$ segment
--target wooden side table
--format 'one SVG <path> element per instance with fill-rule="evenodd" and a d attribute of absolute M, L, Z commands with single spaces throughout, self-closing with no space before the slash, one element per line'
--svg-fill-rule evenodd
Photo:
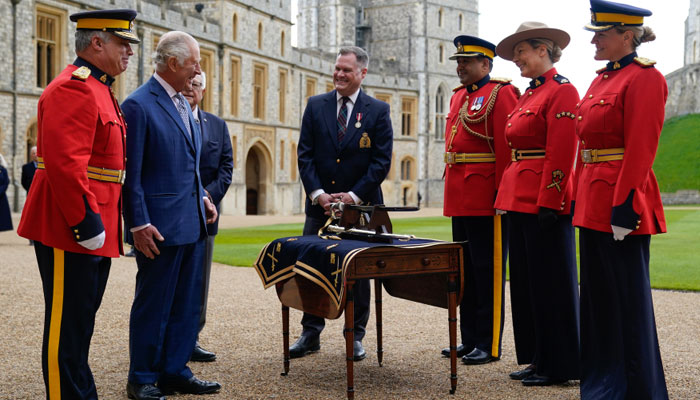
<path fill-rule="evenodd" d="M 370 248 L 360 252 L 349 262 L 345 271 L 345 289 L 339 310 L 330 301 L 326 293 L 317 285 L 302 276 L 297 275 L 276 284 L 277 293 L 282 305 L 284 366 L 283 377 L 289 373 L 289 307 L 330 319 L 338 318 L 344 309 L 345 315 L 346 361 L 347 367 L 347 398 L 354 398 L 353 352 L 354 332 L 354 284 L 359 279 L 374 279 L 377 332 L 377 358 L 381 367 L 383 359 L 382 323 L 382 284 L 390 295 L 426 304 L 448 309 L 451 372 L 450 376 L 451 386 L 450 393 L 455 394 L 457 381 L 456 366 L 456 308 L 463 292 L 463 281 L 462 246 L 457 243 L 446 242 L 424 247 L 407 248 L 387 247 Z"/>

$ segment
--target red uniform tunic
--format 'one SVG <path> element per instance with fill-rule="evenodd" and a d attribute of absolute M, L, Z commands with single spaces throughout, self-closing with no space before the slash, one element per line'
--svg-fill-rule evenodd
<path fill-rule="evenodd" d="M 447 119 L 445 136 L 446 142 L 446 152 L 461 153 L 488 153 L 495 154 L 496 162 L 466 163 L 447 164 L 445 174 L 444 199 L 444 216 L 490 216 L 495 215 L 494 203 L 496 191 L 504 170 L 510 158 L 510 152 L 505 139 L 504 130 L 506 117 L 516 104 L 519 95 L 509 80 L 491 79 L 487 75 L 483 80 L 467 88 L 460 86 L 456 88 L 450 102 L 450 109 Z M 468 128 L 474 132 L 495 139 L 489 140 L 469 132 L 459 118 L 460 110 L 465 104 L 470 120 L 480 120 L 488 112 L 487 118 L 477 123 L 467 123 Z M 453 136 L 453 128 L 457 128 Z"/>
<path fill-rule="evenodd" d="M 652 167 L 664 119 L 664 109 L 668 91 L 665 79 L 653 66 L 652 62 L 632 56 L 626 63 L 624 59 L 619 64 L 620 69 L 610 70 L 602 69 L 579 104 L 576 121 L 576 132 L 580 139 L 582 149 L 624 148 L 624 159 L 582 165 L 580 158 L 577 170 L 577 189 L 573 225 L 603 232 L 612 232 L 610 224 L 634 230 L 631 234 L 654 234 L 667 232 L 659 189 Z"/>
<path fill-rule="evenodd" d="M 69 65 L 50 83 L 41 95 L 38 105 L 38 122 L 37 155 L 43 159 L 45 168 L 37 170 L 24 207 L 18 231 L 19 235 L 65 251 L 117 258 L 122 251 L 121 230 L 121 184 L 88 179 L 87 166 L 125 170 L 124 146 L 125 142 L 125 124 L 109 86 L 92 75 L 83 80 L 73 75 L 79 66 Z M 104 246 L 92 251 L 76 243 L 101 233 L 103 227 L 105 234 Z"/>
<path fill-rule="evenodd" d="M 572 194 L 572 181 L 571 177 L 574 164 L 576 148 L 576 137 L 574 133 L 574 111 L 579 98 L 575 87 L 565 78 L 557 74 L 556 68 L 552 68 L 541 77 L 533 81 L 530 88 L 524 93 L 508 118 L 505 130 L 506 138 L 511 149 L 524 150 L 545 149 L 545 158 L 511 161 L 504 173 L 498 191 L 495 208 L 503 210 L 534 214 L 538 213 L 540 206 L 560 211 L 559 214 L 568 214 L 570 201 Z"/>

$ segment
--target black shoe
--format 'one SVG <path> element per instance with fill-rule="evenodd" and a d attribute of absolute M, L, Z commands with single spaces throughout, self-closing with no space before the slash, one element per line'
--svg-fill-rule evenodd
<path fill-rule="evenodd" d="M 155 385 L 151 384 L 137 384 L 128 382 L 126 387 L 127 395 L 129 399 L 143 400 L 164 400 L 166 399 L 162 392 Z"/>
<path fill-rule="evenodd" d="M 494 361 L 498 360 L 498 358 L 493 357 L 488 353 L 484 351 L 477 348 L 474 348 L 470 353 L 462 357 L 462 362 L 467 365 L 474 365 L 485 364 Z"/>
<path fill-rule="evenodd" d="M 531 376 L 535 374 L 536 370 L 536 366 L 534 364 L 530 364 L 524 369 L 518 371 L 512 372 L 509 375 L 510 378 L 514 380 L 522 380 Z"/>
<path fill-rule="evenodd" d="M 134 257 L 136 256 L 135 249 L 133 246 L 124 256 L 127 257 Z"/>
<path fill-rule="evenodd" d="M 366 356 L 366 353 L 361 342 L 362 341 L 354 341 L 353 346 L 353 361 L 359 361 L 363 360 Z"/>
<path fill-rule="evenodd" d="M 197 362 L 212 362 L 216 360 L 216 354 L 212 352 L 206 350 L 202 348 L 197 344 L 194 348 L 191 356 L 190 361 Z"/>
<path fill-rule="evenodd" d="M 309 334 L 302 334 L 296 342 L 289 348 L 290 358 L 299 358 L 304 356 L 307 354 L 320 350 L 320 340 L 319 335 Z"/>
<path fill-rule="evenodd" d="M 162 392 L 167 395 L 173 394 L 176 392 L 184 394 L 193 394 L 197 395 L 214 393 L 220 390 L 221 386 L 218 382 L 200 380 L 194 376 L 189 379 L 180 379 L 159 383 L 158 385 Z"/>
<path fill-rule="evenodd" d="M 466 355 L 468 355 L 467 354 L 469 350 L 462 344 L 460 344 L 456 349 L 456 354 L 457 358 L 460 358 Z M 450 356 L 450 347 L 442 349 L 441 354 L 445 357 L 449 358 Z"/>
<path fill-rule="evenodd" d="M 532 375 L 522 380 L 522 384 L 525 386 L 548 386 L 565 383 L 568 380 L 564 379 L 558 379 L 552 378 L 545 376 L 541 376 L 536 374 L 532 374 Z"/>

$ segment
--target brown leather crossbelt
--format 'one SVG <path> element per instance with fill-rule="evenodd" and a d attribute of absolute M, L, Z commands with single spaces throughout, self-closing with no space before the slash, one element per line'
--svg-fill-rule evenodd
<path fill-rule="evenodd" d="M 524 160 L 529 159 L 540 159 L 545 157 L 545 149 L 537 149 L 525 150 L 511 149 L 511 161 L 515 162 L 516 161 Z"/>
<path fill-rule="evenodd" d="M 114 183 L 123 184 L 125 179 L 126 171 L 122 170 L 116 170 L 99 167 L 87 166 L 87 174 L 88 178 L 95 180 Z M 37 169 L 45 169 L 44 161 L 42 157 L 37 157 Z"/>
<path fill-rule="evenodd" d="M 581 150 L 581 159 L 583 163 L 594 163 L 617 160 L 622 160 L 624 153 L 624 148 L 610 148 L 606 149 L 585 149 Z"/>
<path fill-rule="evenodd" d="M 495 155 L 491 153 L 464 153 L 446 152 L 444 155 L 444 162 L 447 164 L 470 163 L 490 163 L 495 162 Z"/>

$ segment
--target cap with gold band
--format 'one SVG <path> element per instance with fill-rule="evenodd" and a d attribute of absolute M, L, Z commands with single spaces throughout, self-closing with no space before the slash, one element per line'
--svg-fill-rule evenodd
<path fill-rule="evenodd" d="M 643 18 L 652 15 L 651 11 L 645 9 L 623 4 L 602 0 L 590 0 L 591 8 L 591 23 L 585 25 L 584 29 L 595 32 L 608 30 L 616 26 L 639 26 L 643 25 Z"/>
<path fill-rule="evenodd" d="M 100 10 L 75 13 L 70 16 L 70 20 L 77 23 L 76 30 L 96 30 L 109 32 L 116 36 L 135 44 L 140 43 L 139 39 L 133 30 L 133 21 L 138 13 L 134 10 L 128 9 L 116 9 L 112 10 Z"/>
<path fill-rule="evenodd" d="M 493 60 L 495 53 L 495 45 L 485 40 L 472 36 L 462 35 L 454 38 L 454 44 L 456 48 L 456 53 L 449 57 L 450 60 L 455 60 L 461 57 L 468 57 L 483 56 Z"/>

